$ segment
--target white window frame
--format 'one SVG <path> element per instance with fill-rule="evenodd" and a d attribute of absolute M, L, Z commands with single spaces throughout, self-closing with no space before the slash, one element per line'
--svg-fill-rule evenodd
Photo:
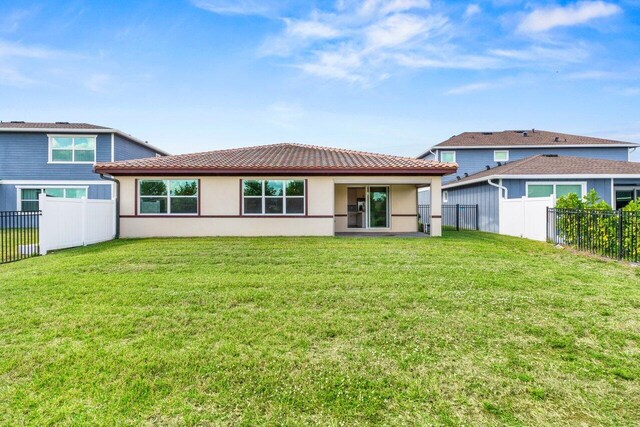
<path fill-rule="evenodd" d="M 307 179 L 281 178 L 248 178 L 243 180 L 242 178 L 240 188 L 241 188 L 242 208 L 242 216 L 288 216 L 286 217 L 306 216 L 307 204 L 306 200 L 307 194 Z M 244 181 L 261 181 L 262 187 L 262 196 L 244 196 Z M 266 181 L 283 181 L 283 196 L 265 196 L 265 191 Z M 265 213 L 266 202 L 265 200 L 267 197 L 272 198 L 283 198 L 283 213 Z M 304 194 L 301 196 L 286 196 L 286 181 L 303 181 Z M 245 213 L 245 198 L 254 199 L 261 199 L 262 213 Z M 303 213 L 287 213 L 287 198 L 294 198 L 303 199 Z"/>
<path fill-rule="evenodd" d="M 97 135 L 71 134 L 48 134 L 48 164 L 95 164 L 97 161 Z M 94 161 L 53 161 L 53 150 L 63 150 L 68 151 L 68 149 L 54 149 L 52 143 L 54 138 L 72 138 L 73 141 L 71 149 L 72 153 L 72 159 L 75 159 L 75 138 L 86 138 L 94 140 Z M 89 151 L 87 150 L 79 150 L 82 151 Z"/>
<path fill-rule="evenodd" d="M 448 203 L 448 191 L 446 190 L 445 189 L 442 193 L 442 203 Z"/>
<path fill-rule="evenodd" d="M 529 185 L 549 185 L 553 186 L 553 191 L 552 196 L 556 199 L 557 189 L 557 185 L 580 185 L 582 188 L 582 194 L 581 198 L 587 194 L 587 181 L 569 181 L 565 182 L 561 181 L 547 181 L 549 182 L 541 181 L 526 181 L 525 185 L 526 193 L 526 197 L 529 198 Z"/>
<path fill-rule="evenodd" d="M 509 150 L 494 150 L 494 162 L 508 162 L 509 160 Z M 504 159 L 500 160 L 496 158 L 496 154 L 499 153 L 506 153 L 506 159 Z"/>
<path fill-rule="evenodd" d="M 449 150 L 447 151 L 440 151 L 439 153 L 441 162 L 444 162 L 443 158 L 442 160 L 442 155 L 445 154 L 452 154 L 453 156 L 453 160 L 449 163 L 456 163 L 456 151 Z"/>
<path fill-rule="evenodd" d="M 39 185 L 15 185 L 16 191 L 16 203 L 17 211 L 22 211 L 22 189 L 30 189 L 41 190 L 42 193 L 47 189 L 60 189 L 65 190 L 64 194 L 65 194 L 64 198 L 66 199 L 66 189 L 84 189 L 86 193 L 86 198 L 88 198 L 89 186 L 67 186 L 47 185 L 43 186 Z M 72 198 L 79 200 L 83 198 L 78 199 L 76 198 Z"/>
<path fill-rule="evenodd" d="M 200 216 L 200 180 L 196 178 L 174 178 L 170 179 L 160 178 L 150 178 L 148 179 L 138 179 L 137 188 L 137 214 L 140 216 L 167 216 L 171 217 L 182 216 Z M 197 189 L 195 196 L 170 196 L 171 186 L 170 181 L 196 181 Z M 167 213 L 141 213 L 142 198 L 167 198 Z M 196 213 L 171 213 L 171 198 L 193 198 L 196 197 Z M 141 193 L 141 184 L 145 181 L 163 181 L 167 182 L 166 186 L 167 190 L 167 196 L 143 196 Z"/>

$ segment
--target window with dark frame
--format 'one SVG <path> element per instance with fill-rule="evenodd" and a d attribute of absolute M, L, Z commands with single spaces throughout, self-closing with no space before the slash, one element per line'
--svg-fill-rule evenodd
<path fill-rule="evenodd" d="M 198 180 L 139 180 L 139 213 L 142 215 L 194 215 L 198 214 Z"/>
<path fill-rule="evenodd" d="M 305 215 L 305 180 L 242 180 L 243 201 L 242 205 L 243 215 Z"/>

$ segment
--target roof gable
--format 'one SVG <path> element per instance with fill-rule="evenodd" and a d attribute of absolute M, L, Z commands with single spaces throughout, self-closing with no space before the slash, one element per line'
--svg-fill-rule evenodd
<path fill-rule="evenodd" d="M 458 166 L 454 164 L 351 150 L 290 143 L 276 144 L 214 151 L 126 161 L 96 164 L 95 168 L 96 172 L 117 174 L 240 174 L 254 173 L 277 174 L 357 174 L 361 173 L 442 175 L 455 172 Z"/>

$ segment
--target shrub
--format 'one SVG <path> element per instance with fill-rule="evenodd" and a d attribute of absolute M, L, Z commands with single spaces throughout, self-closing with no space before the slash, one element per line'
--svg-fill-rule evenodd
<path fill-rule="evenodd" d="M 559 240 L 562 244 L 573 246 L 603 255 L 624 258 L 637 261 L 640 255 L 640 201 L 635 201 L 626 206 L 622 212 L 613 210 L 610 205 L 601 199 L 593 188 L 581 200 L 576 194 L 570 194 L 559 198 L 556 204 L 556 224 Z"/>

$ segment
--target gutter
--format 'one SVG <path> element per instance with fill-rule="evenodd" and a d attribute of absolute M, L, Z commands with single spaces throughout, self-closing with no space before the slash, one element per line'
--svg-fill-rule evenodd
<path fill-rule="evenodd" d="M 506 187 L 502 186 L 502 179 L 499 180 L 499 184 L 494 183 L 491 179 L 488 179 L 487 182 L 488 184 L 501 190 L 504 190 L 504 198 L 507 199 L 508 197 L 508 190 Z M 501 195 L 502 195 L 502 191 L 501 191 Z"/>
<path fill-rule="evenodd" d="M 120 235 L 120 181 L 112 176 L 107 176 L 101 173 L 100 174 L 100 179 L 107 180 L 116 183 L 116 211 L 115 213 L 116 217 L 115 234 L 115 239 L 119 239 Z"/>

